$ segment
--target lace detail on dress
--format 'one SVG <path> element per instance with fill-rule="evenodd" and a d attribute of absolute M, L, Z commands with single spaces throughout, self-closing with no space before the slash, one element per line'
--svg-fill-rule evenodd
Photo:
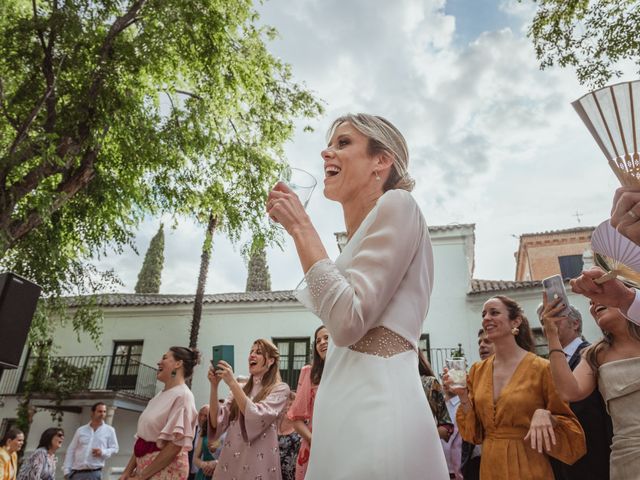
<path fill-rule="evenodd" d="M 375 327 L 370 330 L 357 342 L 349 347 L 349 349 L 362 353 L 388 358 L 401 353 L 414 349 L 413 345 L 405 338 L 393 331 L 385 327 Z"/>
<path fill-rule="evenodd" d="M 325 294 L 327 287 L 336 282 L 344 279 L 337 270 L 334 265 L 330 260 L 326 259 L 318 262 L 314 265 L 315 268 L 313 273 L 307 275 L 307 285 L 310 293 L 314 300 L 318 300 L 321 296 Z M 313 274 L 316 270 L 320 270 L 322 272 L 318 274 Z M 327 270 L 323 271 L 325 267 Z"/>

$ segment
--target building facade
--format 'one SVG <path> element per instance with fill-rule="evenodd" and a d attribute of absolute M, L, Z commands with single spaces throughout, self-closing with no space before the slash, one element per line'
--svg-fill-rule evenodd
<path fill-rule="evenodd" d="M 596 227 L 581 227 L 538 233 L 530 233 L 521 235 L 518 250 L 515 254 L 516 264 L 516 281 L 523 281 L 541 280 L 552 275 L 560 274 L 563 279 L 578 277 L 583 268 L 583 255 L 590 250 L 591 235 Z"/>

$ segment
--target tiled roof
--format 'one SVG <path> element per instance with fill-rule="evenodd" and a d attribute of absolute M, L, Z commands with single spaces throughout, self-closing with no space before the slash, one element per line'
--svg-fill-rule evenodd
<path fill-rule="evenodd" d="M 597 227 L 590 227 L 584 226 L 586 227 L 578 227 L 566 229 L 554 230 L 547 231 L 535 233 L 525 233 L 520 235 L 520 237 L 535 236 L 542 235 L 565 234 L 588 232 L 592 231 Z"/>
<path fill-rule="evenodd" d="M 428 228 L 430 232 L 438 232 L 454 230 L 460 228 L 475 228 L 475 224 L 465 224 L 451 223 L 453 224 L 441 225 L 429 225 Z"/>
<path fill-rule="evenodd" d="M 106 294 L 96 295 L 96 306 L 105 307 L 114 307 L 172 305 L 188 305 L 194 302 L 194 295 L 156 294 L 113 293 L 115 294 Z M 204 295 L 203 304 L 231 303 L 241 303 L 248 302 L 252 303 L 263 302 L 297 302 L 292 291 L 257 291 L 253 292 L 248 292 L 213 294 L 208 294 Z M 70 307 L 78 306 L 81 302 L 79 297 L 69 297 L 67 300 Z"/>
<path fill-rule="evenodd" d="M 543 285 L 541 281 L 516 281 L 494 280 L 490 280 L 472 279 L 469 294 L 486 293 L 491 293 L 510 290 L 514 290 L 534 288 L 539 288 Z"/>
<path fill-rule="evenodd" d="M 110 294 L 95 295 L 95 306 L 102 307 L 128 307 L 151 306 L 188 305 L 194 303 L 194 295 L 162 294 L 114 293 Z M 297 303 L 293 290 L 285 291 L 266 291 L 208 294 L 204 295 L 203 304 L 254 303 L 262 302 L 271 303 Z M 469 294 L 492 293 L 503 291 L 536 288 L 541 287 L 541 281 L 520 281 L 490 280 L 472 279 Z M 67 297 L 68 307 L 77 307 L 82 303 L 81 298 L 87 300 L 93 297 Z"/>

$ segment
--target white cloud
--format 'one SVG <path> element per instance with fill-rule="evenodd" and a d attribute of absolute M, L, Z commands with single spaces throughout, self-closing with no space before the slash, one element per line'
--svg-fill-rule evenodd
<path fill-rule="evenodd" d="M 532 18 L 534 5 L 513 0 L 496 2 L 496 7 L 519 21 L 517 28 L 491 28 L 463 46 L 456 43 L 456 19 L 444 13 L 445 0 L 404 0 L 397 2 L 362 0 L 347 2 L 335 0 L 270 0 L 260 8 L 264 22 L 279 29 L 280 37 L 271 47 L 275 54 L 293 65 L 294 74 L 326 102 L 326 116 L 311 123 L 317 130 L 309 135 L 300 128 L 286 150 L 290 162 L 323 178 L 320 151 L 325 143 L 324 133 L 333 118 L 348 111 L 365 111 L 385 115 L 405 133 L 412 155 L 410 170 L 418 182 L 415 193 L 430 224 L 476 223 L 476 275 L 481 278 L 512 279 L 515 271 L 513 256 L 518 241 L 511 235 L 576 226 L 575 211 L 582 213 L 582 225 L 596 225 L 607 216 L 615 179 L 569 103 L 586 91 L 575 82 L 572 71 L 539 70 L 530 40 L 526 38 L 526 23 Z M 194 292 L 204 228 L 187 223 L 167 236 L 166 264 L 162 292 Z M 243 290 L 247 273 L 238 249 L 223 238 L 216 238 L 207 292 Z M 332 256 L 337 254 L 333 232 L 344 229 L 340 208 L 321 197 L 321 184 L 308 210 Z M 271 250 L 269 258 L 274 289 L 292 289 L 302 277 L 292 243 L 287 240 L 284 252 Z M 112 260 L 131 291 L 142 259 L 126 256 L 126 261 Z M 158 224 L 143 228 L 137 241 L 143 254 Z"/>

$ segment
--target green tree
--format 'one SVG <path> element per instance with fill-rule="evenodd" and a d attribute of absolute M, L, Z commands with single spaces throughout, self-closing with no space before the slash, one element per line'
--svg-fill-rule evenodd
<path fill-rule="evenodd" d="M 291 68 L 268 52 L 267 43 L 277 35 L 274 29 L 261 25 L 251 0 L 31 0 L 5 0 L 0 3 L 0 269 L 10 269 L 40 284 L 48 301 L 40 306 L 31 333 L 31 342 L 49 340 L 56 323 L 72 322 L 75 331 L 87 330 L 95 341 L 100 336 L 100 316 L 89 293 L 103 291 L 118 285 L 114 272 L 100 272 L 90 265 L 94 258 L 130 245 L 136 228 L 144 217 L 162 212 L 194 216 L 206 224 L 210 214 L 220 219 L 219 230 L 237 240 L 243 228 L 251 230 L 260 238 L 274 238 L 263 218 L 265 196 L 283 156 L 282 144 L 292 136 L 294 119 L 318 115 L 322 108 L 309 91 L 292 80 Z M 87 305 L 69 314 L 61 296 L 80 295 Z"/>
<path fill-rule="evenodd" d="M 89 293 L 114 284 L 113 272 L 98 272 L 86 264 L 96 257 L 131 244 L 133 233 L 145 215 L 163 212 L 207 218 L 210 211 L 221 218 L 221 230 L 236 239 L 244 228 L 257 231 L 263 237 L 271 235 L 261 218 L 267 188 L 282 157 L 282 144 L 292 136 L 294 118 L 316 116 L 322 109 L 309 91 L 293 81 L 289 66 L 269 53 L 265 44 L 277 34 L 272 28 L 258 26 L 258 16 L 250 0 L 143 0 L 113 1 L 6 0 L 0 4 L 0 268 L 11 269 L 39 283 L 50 296 Z M 43 319 L 39 326 L 45 332 L 49 326 Z"/>
<path fill-rule="evenodd" d="M 557 64 L 563 67 L 571 66 L 575 68 L 579 82 L 592 87 L 604 86 L 612 77 L 621 76 L 620 62 L 626 60 L 634 61 L 640 72 L 640 36 L 637 29 L 640 24 L 640 0 L 538 0 L 536 13 L 528 33 L 533 41 L 537 57 L 543 69 Z"/>
<path fill-rule="evenodd" d="M 158 231 L 151 240 L 149 247 L 146 253 L 142 267 L 139 273 L 137 282 L 135 288 L 135 293 L 159 293 L 161 282 L 161 276 L 164 263 L 164 233 L 163 224 L 161 223 Z"/>

